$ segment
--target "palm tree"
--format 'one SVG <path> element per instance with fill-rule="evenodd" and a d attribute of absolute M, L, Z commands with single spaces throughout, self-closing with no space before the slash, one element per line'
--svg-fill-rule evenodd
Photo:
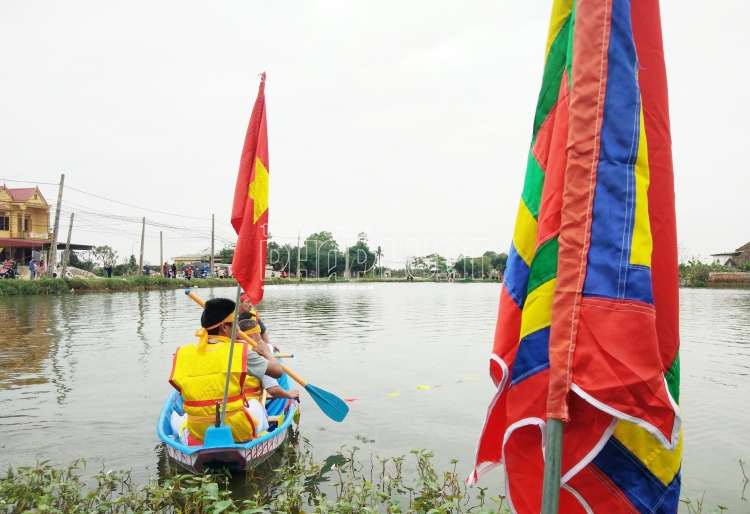
<path fill-rule="evenodd" d="M 383 254 L 382 250 L 380 246 L 378 246 L 376 251 L 374 252 L 378 262 L 378 266 L 380 273 L 382 279 L 382 277 L 381 258 Z"/>

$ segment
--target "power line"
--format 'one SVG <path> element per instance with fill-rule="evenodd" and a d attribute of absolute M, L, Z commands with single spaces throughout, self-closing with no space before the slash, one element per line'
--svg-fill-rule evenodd
<path fill-rule="evenodd" d="M 66 184 L 65 188 L 97 198 L 133 208 L 171 216 L 184 218 L 211 221 L 211 218 L 196 217 L 192 216 L 170 213 L 138 206 L 107 198 L 72 187 Z M 7 182 L 11 182 L 25 184 L 38 184 L 58 186 L 58 183 L 35 182 L 14 180 L 10 179 L 0 178 L 0 181 Z M 230 224 L 219 221 L 218 222 L 228 226 L 232 226 Z"/>

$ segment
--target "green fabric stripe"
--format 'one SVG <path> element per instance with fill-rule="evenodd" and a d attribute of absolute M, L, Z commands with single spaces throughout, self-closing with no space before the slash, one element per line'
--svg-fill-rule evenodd
<path fill-rule="evenodd" d="M 572 88 L 572 60 L 573 50 L 575 19 L 577 5 L 577 1 L 574 1 L 570 18 L 570 26 L 568 40 L 565 68 L 567 72 L 568 82 L 569 89 Z"/>
<path fill-rule="evenodd" d="M 665 376 L 667 381 L 669 391 L 675 401 L 679 404 L 680 388 L 680 357 L 678 352 L 673 362 Z"/>
<path fill-rule="evenodd" d="M 522 194 L 522 198 L 525 204 L 534 218 L 537 219 L 540 207 L 542 191 L 544 184 L 545 174 L 534 157 L 532 152 L 529 151 L 527 166 Z"/>
<path fill-rule="evenodd" d="M 535 254 L 531 265 L 527 291 L 529 295 L 534 290 L 556 276 L 558 263 L 558 238 L 557 236 L 542 244 L 537 250 Z"/>
<path fill-rule="evenodd" d="M 557 101 L 558 99 L 561 79 L 566 64 L 568 45 L 568 38 L 570 23 L 570 16 L 563 24 L 552 45 L 545 64 L 542 87 L 539 94 L 535 116 L 533 132 L 532 145 L 542 124 Z"/>

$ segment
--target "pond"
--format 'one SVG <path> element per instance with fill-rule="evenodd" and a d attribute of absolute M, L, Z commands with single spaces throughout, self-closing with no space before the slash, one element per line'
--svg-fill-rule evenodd
<path fill-rule="evenodd" d="M 338 425 L 320 412 L 306 393 L 302 393 L 300 433 L 310 440 L 319 461 L 337 451 L 343 445 L 360 447 L 360 455 L 397 456 L 422 448 L 434 450 L 436 469 L 448 469 L 450 459 L 458 459 L 462 476 L 468 473 L 493 386 L 487 374 L 500 288 L 498 284 L 454 284 L 358 283 L 268 287 L 260 309 L 273 343 L 295 356 L 288 365 L 310 383 L 353 401 L 346 421 Z M 195 341 L 194 332 L 199 326 L 200 309 L 179 290 L 142 292 L 0 298 L 0 466 L 33 464 L 37 459 L 65 465 L 82 456 L 88 460 L 90 469 L 130 469 L 140 481 L 156 474 L 165 464 L 155 427 L 158 414 L 171 388 L 167 382 L 174 348 Z M 743 480 L 738 460 L 750 460 L 750 415 L 747 404 L 750 382 L 750 290 L 681 290 L 682 402 L 684 430 L 683 497 L 700 497 L 705 490 L 707 505 L 728 504 L 735 511 L 750 510 L 742 495 Z M 497 467 L 479 482 L 493 493 L 502 493 L 503 471 Z M 234 297 L 233 288 L 197 289 L 204 299 L 217 296 Z"/>

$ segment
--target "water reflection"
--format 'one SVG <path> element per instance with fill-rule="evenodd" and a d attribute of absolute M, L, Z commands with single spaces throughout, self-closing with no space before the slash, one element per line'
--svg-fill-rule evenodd
<path fill-rule="evenodd" d="M 15 297 L 0 304 L 0 318 L 2 322 L 2 331 L 0 357 L 0 389 L 12 389 L 48 383 L 49 379 L 44 370 L 51 353 L 55 353 L 52 347 L 57 324 L 53 313 L 54 309 L 46 302 L 35 302 L 31 297 Z"/>

